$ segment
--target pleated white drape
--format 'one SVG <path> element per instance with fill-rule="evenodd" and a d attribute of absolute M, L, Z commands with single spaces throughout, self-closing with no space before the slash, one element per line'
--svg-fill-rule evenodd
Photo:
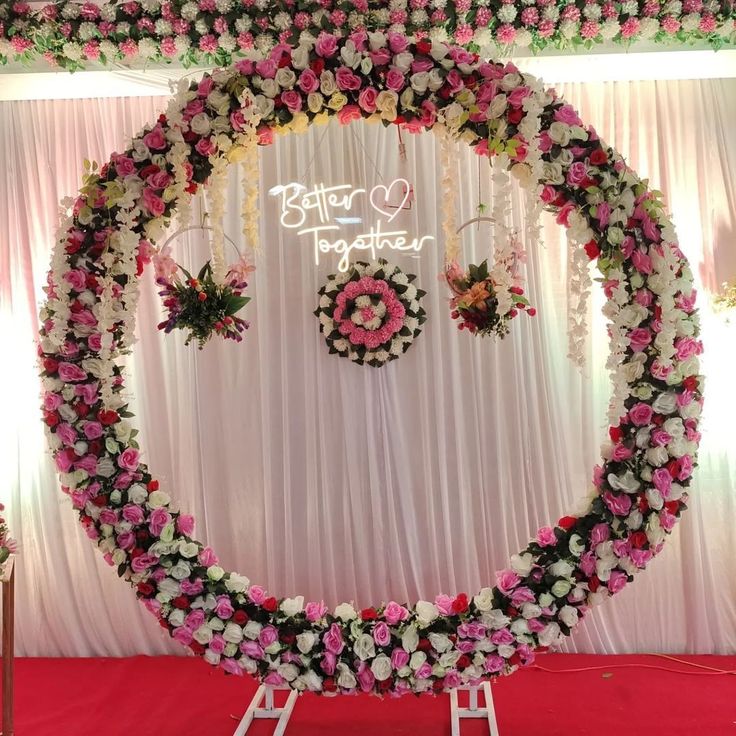
<path fill-rule="evenodd" d="M 544 247 L 528 253 L 529 290 L 540 315 L 516 320 L 511 337 L 498 345 L 459 333 L 448 316 L 446 291 L 436 278 L 442 261 L 441 245 L 430 245 L 416 258 L 395 254 L 391 260 L 417 275 L 430 319 L 407 355 L 378 371 L 328 355 L 313 315 L 317 290 L 337 261 L 326 255 L 318 268 L 306 241 L 279 227 L 276 199 L 261 196 L 262 247 L 246 313 L 253 323 L 243 343 L 184 349 L 182 337 L 156 332 L 160 314 L 151 274 L 146 274 L 130 386 L 146 459 L 165 487 L 197 520 L 199 537 L 214 546 L 224 564 L 267 586 L 274 594 L 367 604 L 479 589 L 541 524 L 553 522 L 584 496 L 605 428 L 608 383 L 603 367 L 607 350 L 600 294 L 594 293 L 588 367 L 581 376 L 566 359 L 566 255 L 561 229 L 546 221 Z M 1 495 L 22 548 L 18 571 L 18 652 L 29 655 L 114 655 L 179 652 L 90 545 L 60 491 L 45 447 L 39 416 L 33 338 L 60 198 L 77 191 L 82 159 L 105 160 L 166 105 L 163 98 L 0 103 L 0 385 L 4 393 L 0 426 Z M 607 652 L 646 651 L 733 652 L 736 648 L 736 581 L 734 421 L 736 406 L 731 378 L 736 327 L 711 314 L 706 293 L 702 295 L 708 390 L 702 450 L 689 511 L 659 560 L 629 589 L 588 618 L 570 645 L 579 650 Z M 736 155 L 732 131 L 736 114 L 736 79 L 687 82 L 566 85 L 560 90 L 637 171 L 666 193 L 685 250 L 701 282 L 711 288 L 736 274 Z M 284 138 L 262 154 L 262 190 L 291 181 L 370 184 L 405 175 L 414 182 L 418 200 L 406 221 L 412 231 L 441 236 L 441 193 L 434 139 L 429 135 L 407 138 L 407 162 L 398 160 L 396 130 L 360 125 Z M 487 169 L 467 150 L 459 148 L 461 222 L 475 215 L 478 201 L 489 202 Z M 205 255 L 199 236 L 177 241 L 176 255 L 185 266 L 199 267 Z M 483 227 L 464 231 L 464 258 L 484 258 L 489 234 Z M 233 169 L 226 232 L 239 240 L 239 186 Z"/>

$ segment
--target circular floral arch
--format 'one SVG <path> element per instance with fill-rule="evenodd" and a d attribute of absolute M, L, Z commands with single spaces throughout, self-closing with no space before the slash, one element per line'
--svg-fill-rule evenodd
<path fill-rule="evenodd" d="M 697 355 L 701 352 L 691 273 L 660 200 L 564 101 L 510 64 L 487 62 L 460 48 L 359 31 L 343 41 L 325 33 L 310 45 L 276 47 L 269 56 L 217 71 L 180 90 L 163 116 L 98 171 L 90 170 L 61 230 L 50 273 L 40 339 L 44 420 L 64 491 L 71 496 L 86 532 L 172 637 L 230 673 L 250 672 L 266 682 L 322 692 L 372 691 L 398 693 L 440 690 L 512 671 L 567 634 L 595 601 L 621 590 L 659 551 L 684 508 L 699 437 L 697 426 L 702 404 Z M 142 462 L 124 399 L 120 359 L 131 343 L 137 288 L 151 239 L 158 237 L 172 214 L 228 159 L 237 159 L 242 148 L 271 142 L 274 132 L 300 131 L 331 116 L 345 123 L 370 117 L 417 132 L 437 126 L 518 175 L 577 237 L 601 273 L 610 325 L 613 418 L 583 511 L 544 528 L 496 577 L 496 587 L 404 605 L 393 601 L 360 611 L 345 603 L 330 611 L 322 604 L 297 598 L 277 599 L 241 575 L 221 569 L 214 551 L 193 539 L 193 517 L 180 512 Z"/>

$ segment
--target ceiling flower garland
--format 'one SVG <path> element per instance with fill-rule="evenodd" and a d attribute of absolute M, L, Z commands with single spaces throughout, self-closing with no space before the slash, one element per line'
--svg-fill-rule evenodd
<path fill-rule="evenodd" d="M 71 498 L 87 534 L 173 638 L 229 673 L 254 673 L 264 682 L 327 693 L 361 691 L 398 694 L 441 690 L 513 670 L 569 632 L 593 604 L 620 591 L 658 554 L 684 508 L 696 455 L 702 398 L 697 356 L 701 352 L 692 275 L 661 201 L 565 102 L 511 65 L 483 62 L 465 50 L 425 41 L 414 44 L 401 35 L 377 36 L 355 33 L 346 41 L 327 34 L 296 48 L 280 45 L 262 59 L 243 61 L 179 92 L 165 114 L 133 141 L 127 153 L 133 167 L 122 169 L 115 155 L 94 175 L 66 213 L 54 253 L 40 337 L 44 421 L 63 489 Z M 369 117 L 419 132 L 439 122 L 480 154 L 505 151 L 510 170 L 524 165 L 525 148 L 518 139 L 527 97 L 532 95 L 539 107 L 542 199 L 566 227 L 577 213 L 594 237 L 585 247 L 602 276 L 613 351 L 614 417 L 583 509 L 539 530 L 532 541 L 496 577 L 495 585 L 471 594 L 443 595 L 411 605 L 394 601 L 361 610 L 347 603 L 330 610 L 320 601 L 275 597 L 241 575 L 222 569 L 213 550 L 193 538 L 194 518 L 180 511 L 143 462 L 124 396 L 120 355 L 129 343 L 138 261 L 148 239 L 161 232 L 180 202 L 140 175 L 154 158 L 172 175 L 177 162 L 186 174 L 188 192 L 196 191 L 212 172 L 210 156 L 227 156 L 244 125 L 256 124 L 261 144 L 270 142 L 275 131 L 296 131 L 335 115 L 343 123 Z M 112 304 L 101 332 L 103 297 Z M 106 341 L 112 360 L 99 359 Z"/>
<path fill-rule="evenodd" d="M 265 51 L 280 43 L 314 39 L 325 27 L 344 37 L 357 30 L 400 32 L 415 37 L 479 48 L 495 45 L 500 48 L 590 48 L 607 40 L 625 44 L 640 40 L 669 44 L 705 40 L 717 48 L 735 37 L 733 5 L 729 0 L 627 0 L 623 2 L 602 0 L 394 0 L 388 3 L 371 0 L 309 0 L 296 4 L 291 0 L 267 3 L 260 0 L 192 0 L 183 1 L 137 0 L 95 3 L 63 0 L 37 8 L 24 1 L 3 3 L 0 9 L 0 62 L 12 57 L 27 60 L 37 57 L 69 69 L 79 69 L 89 62 L 109 64 L 119 61 L 179 60 L 185 63 L 225 65 L 255 49 Z"/>
<path fill-rule="evenodd" d="M 412 283 L 417 276 L 408 273 L 382 259 L 374 263 L 356 262 L 347 272 L 330 275 L 325 285 L 319 289 L 319 305 L 315 313 L 319 321 L 320 330 L 324 335 L 330 351 L 357 363 L 378 367 L 401 356 L 407 350 L 421 331 L 421 326 L 427 319 L 419 300 L 426 294 Z"/>

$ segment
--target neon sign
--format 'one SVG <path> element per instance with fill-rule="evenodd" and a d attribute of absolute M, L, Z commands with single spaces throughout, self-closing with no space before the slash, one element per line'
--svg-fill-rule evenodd
<path fill-rule="evenodd" d="M 268 193 L 280 197 L 280 223 L 284 228 L 297 230 L 297 235 L 308 237 L 314 250 L 315 263 L 319 266 L 321 254 L 334 253 L 340 256 L 338 267 L 340 272 L 348 271 L 353 251 L 369 251 L 372 259 L 376 258 L 379 251 L 386 249 L 404 252 L 419 252 L 426 242 L 435 240 L 433 236 L 427 235 L 412 238 L 406 230 L 392 228 L 391 224 L 402 210 L 410 209 L 414 191 L 407 180 L 399 178 L 393 181 L 387 186 L 380 184 L 369 190 L 345 184 L 328 187 L 320 183 L 309 189 L 302 184 L 294 182 L 273 187 Z M 356 202 L 366 201 L 379 217 L 371 224 L 365 225 L 362 217 L 351 214 Z M 358 234 L 345 237 L 340 237 L 344 225 L 362 225 Z M 398 204 L 391 204 L 392 199 L 398 193 L 399 199 Z"/>

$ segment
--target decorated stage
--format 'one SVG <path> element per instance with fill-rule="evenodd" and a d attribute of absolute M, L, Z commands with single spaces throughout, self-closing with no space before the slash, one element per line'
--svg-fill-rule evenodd
<path fill-rule="evenodd" d="M 549 655 L 539 658 L 538 664 L 492 684 L 500 736 L 689 736 L 696 733 L 709 736 L 727 736 L 736 732 L 736 656 L 678 656 L 676 660 L 659 655 Z M 193 658 L 165 657 L 71 659 L 25 658 L 17 660 L 16 699 L 16 734 L 46 736 L 230 736 L 256 688 L 254 680 L 224 675 Z M 450 733 L 450 695 L 377 699 L 367 695 L 331 698 L 306 693 L 297 701 L 286 736 L 401 736 L 444 736 Z M 463 721 L 461 736 L 480 736 L 489 733 L 483 721 Z M 272 723 L 256 722 L 248 733 L 258 736 L 274 733 Z"/>

